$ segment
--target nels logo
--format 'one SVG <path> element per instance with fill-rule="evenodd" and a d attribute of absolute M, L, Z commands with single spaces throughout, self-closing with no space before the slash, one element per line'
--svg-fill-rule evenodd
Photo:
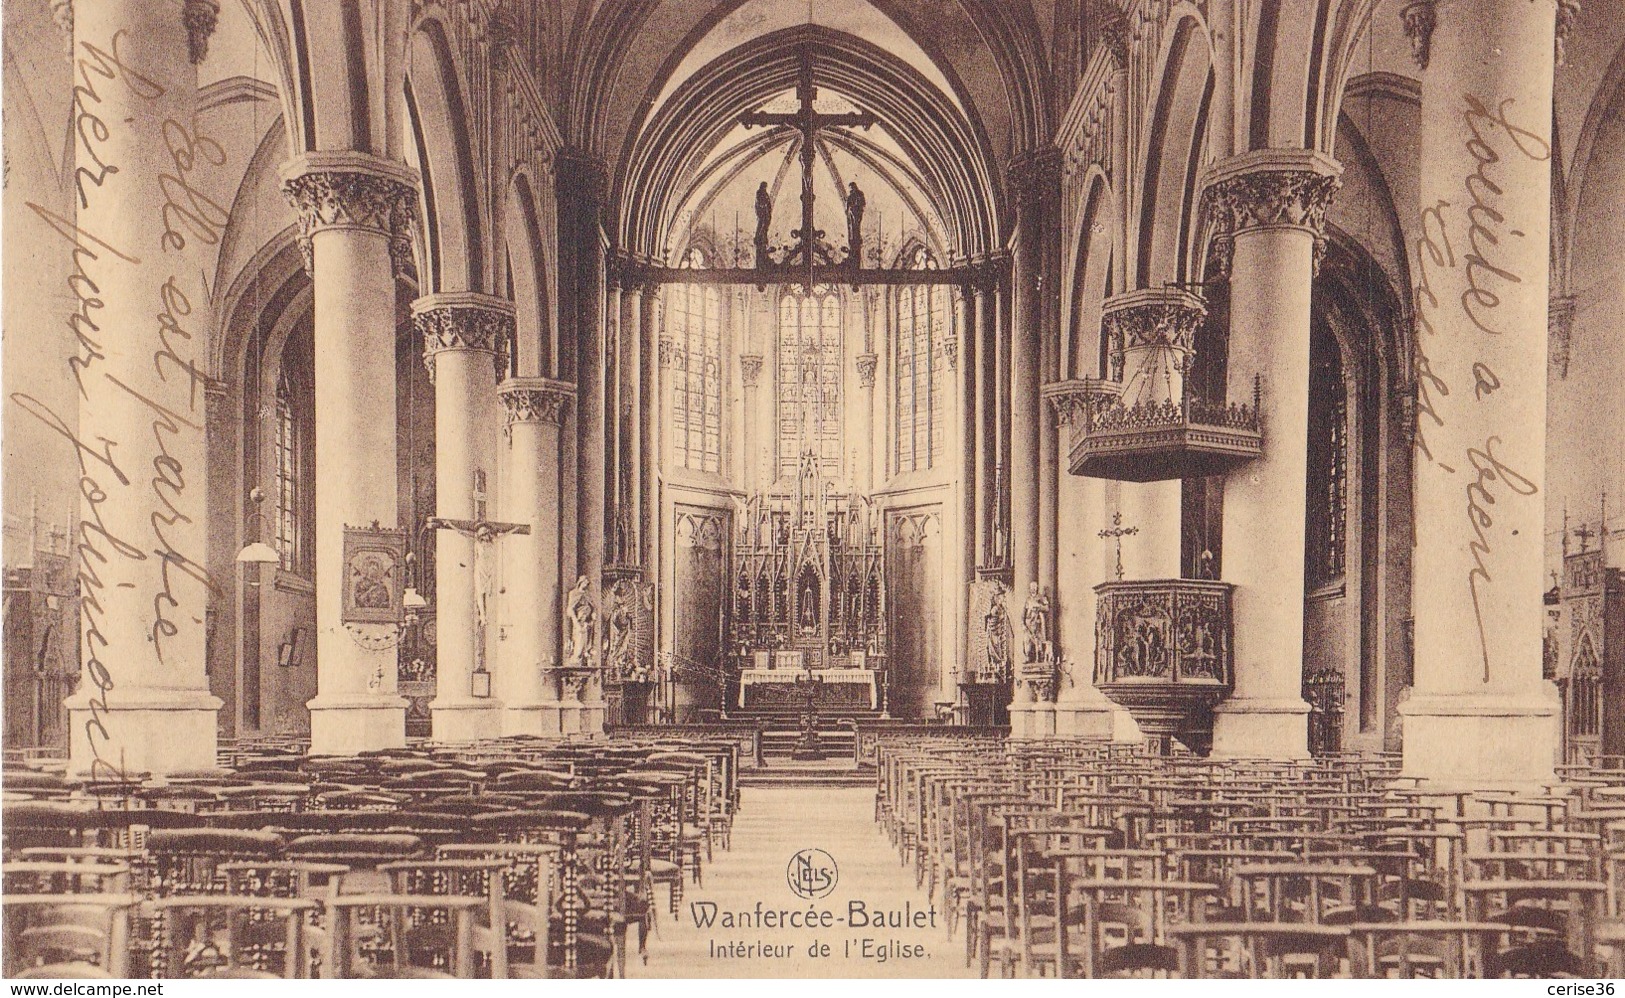
<path fill-rule="evenodd" d="M 792 891 L 800 898 L 814 900 L 828 896 L 834 889 L 838 880 L 838 871 L 836 863 L 828 853 L 820 849 L 802 849 L 792 856 L 787 867 L 787 881 Z"/>

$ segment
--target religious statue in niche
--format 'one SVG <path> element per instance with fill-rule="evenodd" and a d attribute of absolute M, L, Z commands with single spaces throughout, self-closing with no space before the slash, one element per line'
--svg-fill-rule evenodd
<path fill-rule="evenodd" d="M 604 613 L 607 623 L 605 667 L 608 681 L 621 683 L 652 681 L 654 656 L 653 584 L 622 578 L 613 583 L 605 600 Z"/>
<path fill-rule="evenodd" d="M 1034 663 L 1047 663 L 1053 660 L 1054 650 L 1050 634 L 1050 602 L 1035 580 L 1029 584 L 1029 590 L 1023 609 L 1023 624 L 1025 632 L 1024 661 Z"/>
<path fill-rule="evenodd" d="M 376 520 L 370 528 L 345 527 L 344 539 L 343 620 L 347 623 L 399 623 L 402 615 L 402 568 L 405 556 L 405 534 L 398 530 L 379 527 Z"/>
<path fill-rule="evenodd" d="M 991 591 L 987 608 L 984 614 L 984 629 L 986 646 L 985 673 L 979 679 L 984 682 L 1004 682 L 1011 674 L 1011 656 L 1010 643 L 1011 627 L 1005 603 L 1003 586 L 995 586 Z"/>
<path fill-rule="evenodd" d="M 597 650 L 595 643 L 597 628 L 597 612 L 587 578 L 580 576 L 576 585 L 569 593 L 566 604 L 566 624 L 569 642 L 564 666 L 574 668 L 595 666 L 597 662 Z"/>
<path fill-rule="evenodd" d="M 861 261 L 862 241 L 862 226 L 866 205 L 866 197 L 854 181 L 849 183 L 845 206 L 848 230 L 848 262 L 857 266 Z"/>
<path fill-rule="evenodd" d="M 800 607 L 800 627 L 804 633 L 810 633 L 817 628 L 816 588 L 813 580 L 809 577 L 804 579 L 799 601 Z"/>
<path fill-rule="evenodd" d="M 754 239 L 756 266 L 760 268 L 770 266 L 772 262 L 768 254 L 768 242 L 772 211 L 772 199 L 766 181 L 762 181 L 759 186 L 755 195 L 756 228 Z"/>

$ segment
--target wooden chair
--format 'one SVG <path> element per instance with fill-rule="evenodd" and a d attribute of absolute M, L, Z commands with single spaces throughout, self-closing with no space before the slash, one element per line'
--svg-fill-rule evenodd
<path fill-rule="evenodd" d="M 131 892 L 131 866 L 125 862 L 20 860 L 0 865 L 0 881 L 4 882 L 0 896 L 7 894 L 122 894 Z"/>
<path fill-rule="evenodd" d="M 304 936 L 307 917 L 319 907 L 316 901 L 307 899 L 221 895 L 196 896 L 180 895 L 154 900 L 153 908 L 162 915 L 163 936 L 153 968 L 165 978 L 224 978 L 295 979 L 309 977 L 312 967 Z"/>
<path fill-rule="evenodd" d="M 476 920 L 472 945 L 476 956 L 475 976 L 507 980 L 507 925 L 511 919 L 526 918 L 530 912 L 523 908 L 516 908 L 510 913 L 506 898 L 503 873 L 510 864 L 507 860 L 493 857 L 459 857 L 382 864 L 378 869 L 389 877 L 392 891 L 397 894 L 436 895 L 483 897 L 487 903 L 483 917 Z M 536 927 L 533 923 L 526 926 L 533 933 Z"/>
<path fill-rule="evenodd" d="M 1509 930 L 1507 925 L 1491 922 L 1442 921 L 1408 921 L 1352 924 L 1347 926 L 1350 931 L 1349 956 L 1352 975 L 1373 978 L 1411 978 L 1456 979 L 1484 976 L 1487 955 L 1500 952 Z"/>
<path fill-rule="evenodd" d="M 1358 910 L 1373 903 L 1377 873 L 1369 866 L 1355 864 L 1300 862 L 1271 862 L 1258 864 L 1240 864 L 1233 869 L 1232 877 L 1244 919 L 1283 923 L 1323 924 L 1330 913 L 1339 910 Z"/>
<path fill-rule="evenodd" d="M 0 915 L 3 919 L 3 976 L 14 979 L 41 978 L 126 978 L 130 976 L 130 912 L 139 899 L 129 894 L 85 894 L 63 895 L 15 894 L 0 899 Z"/>
<path fill-rule="evenodd" d="M 1088 862 L 1076 869 L 1070 857 L 1059 864 L 1058 887 L 1064 900 L 1060 929 L 1055 933 L 1057 977 L 1114 977 L 1169 976 L 1180 971 L 1179 954 L 1167 931 L 1174 922 L 1202 922 L 1204 899 L 1220 891 L 1216 884 L 1162 879 L 1099 878 L 1089 875 Z"/>
<path fill-rule="evenodd" d="M 1215 922 L 1175 925 L 1166 930 L 1180 952 L 1180 974 L 1187 978 L 1225 977 L 1256 978 L 1325 978 L 1338 976 L 1345 971 L 1347 944 L 1352 932 L 1348 927 L 1293 923 L 1257 922 Z"/>
<path fill-rule="evenodd" d="M 502 923 L 504 930 L 504 960 L 507 977 L 544 978 L 549 976 L 548 948 L 554 899 L 557 895 L 559 846 L 547 844 L 517 843 L 465 843 L 440 846 L 439 858 L 493 860 L 499 863 L 498 877 L 502 882 Z"/>
<path fill-rule="evenodd" d="M 1592 926 L 1598 921 L 1609 887 L 1601 881 L 1558 879 L 1497 879 L 1470 881 L 1464 885 L 1469 920 L 1503 924 L 1519 930 L 1511 949 L 1486 955 L 1486 976 L 1556 976 L 1562 974 L 1589 974 L 1593 957 Z"/>
<path fill-rule="evenodd" d="M 324 967 L 324 976 L 332 978 L 473 978 L 475 965 L 474 932 L 478 914 L 488 905 L 485 898 L 444 895 L 403 895 L 382 893 L 338 896 L 328 904 L 332 922 L 331 958 Z"/>

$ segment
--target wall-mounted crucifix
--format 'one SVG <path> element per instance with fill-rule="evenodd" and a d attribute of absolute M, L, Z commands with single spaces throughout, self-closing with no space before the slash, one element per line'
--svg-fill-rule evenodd
<path fill-rule="evenodd" d="M 805 267 L 805 286 L 810 290 L 814 283 L 814 270 L 819 241 L 824 233 L 815 227 L 813 171 L 816 157 L 816 135 L 821 130 L 838 126 L 855 126 L 867 128 L 879 120 L 867 111 L 824 113 L 815 109 L 818 90 L 813 79 L 812 47 L 804 44 L 798 52 L 799 59 L 797 92 L 798 108 L 792 113 L 757 111 L 745 114 L 738 120 L 748 128 L 759 125 L 791 127 L 801 133 L 800 147 L 802 223 L 791 235 L 796 241 L 780 263 L 787 267 L 798 264 Z M 846 196 L 849 244 L 846 262 L 856 269 L 861 259 L 861 225 L 864 197 L 854 184 Z M 757 194 L 758 230 L 756 240 L 758 269 L 769 269 L 773 263 L 765 251 L 767 226 L 770 222 L 771 202 L 764 203 L 765 185 Z"/>
<path fill-rule="evenodd" d="M 473 503 L 475 519 L 462 519 L 432 516 L 425 519 L 424 530 L 452 530 L 474 540 L 473 561 L 477 623 L 482 638 L 476 641 L 476 673 L 486 672 L 484 635 L 487 621 L 491 578 L 491 568 L 485 555 L 497 538 L 509 534 L 529 535 L 531 528 L 529 524 L 485 520 L 486 506 L 483 471 L 476 475 Z"/>

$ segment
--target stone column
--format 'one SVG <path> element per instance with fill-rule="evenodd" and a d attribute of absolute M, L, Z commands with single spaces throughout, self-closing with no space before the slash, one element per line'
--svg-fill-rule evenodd
<path fill-rule="evenodd" d="M 742 400 L 743 424 L 741 434 L 743 480 L 741 486 L 747 495 L 754 494 L 758 487 L 756 476 L 760 463 L 758 452 L 760 445 L 760 433 L 770 425 L 759 420 L 759 383 L 763 367 L 763 357 L 759 354 L 742 354 L 739 359 Z"/>
<path fill-rule="evenodd" d="M 858 391 L 857 404 L 853 410 L 857 416 L 857 425 L 852 433 L 856 440 L 867 442 L 859 456 L 859 465 L 854 471 L 855 479 L 870 489 L 875 489 L 886 465 L 885 454 L 880 452 L 886 437 L 882 419 L 878 418 L 876 395 L 877 372 L 879 357 L 874 353 L 861 353 L 855 359 Z"/>
<path fill-rule="evenodd" d="M 1112 378 L 1122 385 L 1121 402 L 1127 406 L 1179 406 L 1184 399 L 1184 377 L 1192 354 L 1195 334 L 1207 313 L 1201 297 L 1179 288 L 1152 288 L 1112 296 L 1103 305 L 1103 318 Z M 1144 483 L 1124 482 L 1121 486 L 1121 510 L 1126 520 L 1123 526 L 1136 528 L 1138 533 L 1122 539 L 1126 578 L 1137 579 L 1173 579 L 1181 576 L 1182 482 L 1175 480 Z"/>
<path fill-rule="evenodd" d="M 509 536 L 505 578 L 508 602 L 514 609 L 511 639 L 492 683 L 502 703 L 501 734 L 560 734 L 557 670 L 560 660 L 562 594 L 569 581 L 560 575 L 560 435 L 576 390 L 570 383 L 539 377 L 510 378 L 500 388 L 509 439 L 509 476 L 504 488 L 513 520 L 530 524 L 530 534 Z"/>
<path fill-rule="evenodd" d="M 1009 369 L 1008 475 L 1012 587 L 1010 605 L 1011 620 L 1017 623 L 1017 645 L 1026 644 L 1022 612 L 1034 587 L 1048 603 L 1048 634 L 1054 634 L 1054 422 L 1040 396 L 1046 344 L 1057 336 L 1056 314 L 1045 300 L 1059 291 L 1055 228 L 1060 206 L 1059 188 L 1060 160 L 1058 150 L 1044 149 L 1020 157 L 1011 169 L 1011 184 L 1018 206 L 1018 233 L 1012 273 L 1013 318 Z M 1055 734 L 1053 664 L 1040 661 L 1023 662 L 1017 655 L 1017 682 L 1010 714 L 1013 737 L 1042 737 Z"/>
<path fill-rule="evenodd" d="M 974 523 L 966 513 L 966 482 L 954 482 L 943 505 L 944 543 L 942 569 L 947 586 L 945 595 L 948 611 L 945 615 L 941 646 L 944 658 L 954 666 L 940 669 L 937 699 L 951 703 L 957 700 L 961 666 L 966 660 L 963 655 L 967 640 L 968 582 L 974 580 L 974 564 L 965 560 L 970 548 L 965 538 L 974 531 Z M 961 373 L 966 364 L 964 349 L 968 332 L 965 323 L 966 306 L 957 287 L 950 290 L 951 311 L 949 331 L 940 346 L 939 362 L 946 365 L 942 406 L 944 445 L 941 449 L 941 464 L 954 479 L 958 477 L 961 455 L 967 447 L 962 417 Z"/>
<path fill-rule="evenodd" d="M 309 704 L 313 754 L 345 754 L 404 745 L 404 701 L 396 695 L 396 625 L 345 623 L 343 604 L 345 525 L 393 524 L 397 518 L 394 378 L 379 376 L 379 359 L 395 357 L 395 264 L 407 251 L 417 178 L 402 166 L 361 153 L 315 153 L 302 154 L 285 168 L 284 193 L 299 213 L 307 259 L 313 273 L 316 353 L 315 402 L 320 429 L 316 439 L 317 510 L 316 553 L 318 694 Z"/>
<path fill-rule="evenodd" d="M 993 337 L 996 356 L 993 374 L 992 397 L 992 422 L 994 430 L 994 472 L 990 487 L 990 507 L 991 561 L 1000 567 L 1009 568 L 1012 528 L 1010 516 L 1011 448 L 1010 430 L 1011 364 L 1013 337 L 1010 290 L 1002 273 L 998 282 L 991 291 L 995 333 Z"/>
<path fill-rule="evenodd" d="M 992 290 L 984 284 L 974 288 L 974 308 L 975 314 L 972 358 L 974 365 L 974 418 L 975 506 L 975 557 L 978 567 L 986 566 L 992 540 L 992 518 L 997 515 L 993 494 L 994 464 L 997 457 L 995 403 L 996 360 L 999 352 L 996 343 L 997 323 Z"/>
<path fill-rule="evenodd" d="M 671 421 L 670 410 L 657 408 L 660 396 L 657 345 L 662 327 L 662 289 L 660 284 L 648 283 L 643 290 L 640 337 L 639 416 L 639 443 L 640 481 L 639 534 L 646 580 L 656 571 L 659 559 L 658 503 L 659 499 L 659 443 L 656 437 L 656 427 L 665 425 Z"/>
<path fill-rule="evenodd" d="M 626 508 L 616 511 L 627 537 L 627 564 L 642 565 L 644 560 L 642 521 L 643 468 L 642 463 L 642 411 L 646 403 L 642 387 L 642 345 L 644 296 L 642 281 L 623 277 L 620 305 L 619 340 L 620 351 L 618 368 L 620 388 L 619 460 L 623 477 L 620 501 L 626 503 Z"/>
<path fill-rule="evenodd" d="M 669 475 L 674 461 L 673 417 L 676 379 L 682 375 L 683 348 L 662 329 L 657 344 L 657 355 L 659 366 L 659 461 L 663 475 Z M 673 542 L 674 527 L 671 504 L 663 501 L 658 512 L 660 539 L 659 555 L 655 562 L 660 569 L 656 595 L 661 607 L 658 616 L 659 640 L 656 648 L 668 654 L 675 648 L 674 589 L 675 582 Z"/>
<path fill-rule="evenodd" d="M 1060 735 L 1108 739 L 1128 743 L 1141 742 L 1141 733 L 1130 715 L 1104 695 L 1093 683 L 1096 621 L 1096 584 L 1115 580 L 1116 546 L 1099 535 L 1109 524 L 1106 480 L 1069 474 L 1060 476 L 1059 501 L 1067 525 L 1058 537 L 1057 559 L 1060 563 L 1055 628 L 1064 665 L 1057 687 L 1056 730 Z M 1076 379 L 1047 383 L 1043 392 L 1053 411 L 1057 428 L 1057 449 L 1066 461 L 1075 427 L 1082 425 L 1091 404 L 1103 404 L 1117 397 L 1115 391 L 1096 380 Z"/>
<path fill-rule="evenodd" d="M 1544 502 L 1554 39 L 1560 12 L 1571 20 L 1575 5 L 1551 0 L 1442 0 L 1404 8 L 1423 70 L 1417 314 L 1417 454 L 1415 474 L 1415 680 L 1411 698 L 1402 705 L 1404 774 L 1452 786 L 1527 785 L 1551 782 L 1558 741 L 1556 694 L 1542 676 Z"/>
<path fill-rule="evenodd" d="M 80 91 L 74 139 L 83 202 L 75 218 L 63 220 L 39 209 L 65 241 L 34 250 L 72 256 L 74 276 L 66 282 L 81 343 L 71 362 L 80 387 L 77 438 L 81 497 L 73 571 L 81 575 L 82 682 L 68 699 L 70 770 L 103 778 L 214 767 L 219 700 L 209 692 L 203 623 L 212 588 L 230 589 L 235 579 L 210 579 L 206 566 L 206 383 L 213 324 L 205 271 L 212 271 L 215 245 L 227 221 L 223 214 L 201 218 L 174 178 L 214 191 L 220 181 L 201 155 L 182 170 L 166 150 L 172 128 L 191 129 L 197 110 L 197 63 L 209 32 L 192 30 L 192 12 L 215 10 L 207 5 L 162 4 L 105 0 L 79 6 L 72 34 L 82 64 L 99 65 L 93 52 L 120 53 L 122 65 L 106 83 L 93 73 L 94 93 Z M 71 437 L 71 421 L 13 395 L 21 408 Z M 217 496 L 236 510 L 241 497 Z"/>
<path fill-rule="evenodd" d="M 957 390 L 960 410 L 951 417 L 959 419 L 959 451 L 954 458 L 959 476 L 959 529 L 960 563 L 965 568 L 954 582 L 960 589 L 958 605 L 965 609 L 960 615 L 960 641 L 957 649 L 960 665 L 970 662 L 970 641 L 974 632 L 970 619 L 970 584 L 977 571 L 977 538 L 981 488 L 977 465 L 977 433 L 981 426 L 977 422 L 977 367 L 980 362 L 977 311 L 977 293 L 969 286 L 955 289 L 955 322 L 959 327 L 959 357 Z M 955 689 L 948 694 L 958 696 Z"/>
<path fill-rule="evenodd" d="M 1301 503 L 1306 487 L 1311 289 L 1325 213 L 1337 188 L 1340 166 L 1324 154 L 1302 150 L 1257 150 L 1216 165 L 1204 180 L 1209 209 L 1231 241 L 1231 327 L 1227 395 L 1236 402 L 1251 397 L 1255 374 L 1262 380 L 1264 453 L 1226 479 L 1223 533 L 1223 576 L 1233 586 L 1235 689 L 1231 698 L 1216 709 L 1213 751 L 1219 756 L 1287 759 L 1307 757 L 1307 705 L 1302 698 L 1305 523 Z M 1282 516 L 1283 502 L 1293 515 Z"/>
<path fill-rule="evenodd" d="M 498 371 L 506 370 L 506 350 L 513 337 L 514 307 L 508 300 L 473 292 L 445 292 L 421 297 L 412 306 L 414 324 L 424 344 L 424 361 L 435 387 L 436 428 L 436 517 L 469 521 L 493 518 L 476 506 L 476 479 L 495 481 L 494 456 L 488 443 L 489 430 L 479 419 L 495 393 Z M 431 705 L 434 737 L 440 741 L 465 741 L 489 736 L 497 723 L 498 700 L 472 695 L 470 676 L 485 670 L 486 629 L 494 603 L 495 544 L 506 541 L 480 540 L 461 530 L 442 528 L 436 531 L 437 693 Z"/>
<path fill-rule="evenodd" d="M 621 331 L 623 319 L 622 308 L 621 262 L 609 259 L 606 263 L 606 278 L 603 317 L 603 366 L 604 474 L 605 564 L 618 566 L 627 562 L 629 555 L 625 533 L 624 509 L 626 498 L 623 456 L 623 357 Z"/>
<path fill-rule="evenodd" d="M 606 472 L 605 289 L 605 250 L 599 216 L 607 180 L 601 163 L 576 152 L 559 156 L 557 188 L 572 195 L 561 206 L 561 255 L 570 261 L 569 301 L 561 303 L 561 311 L 571 320 L 565 330 L 575 344 L 575 381 L 577 386 L 574 497 L 575 501 L 577 574 L 586 577 L 595 595 L 601 589 L 608 532 L 606 491 L 611 482 Z"/>

